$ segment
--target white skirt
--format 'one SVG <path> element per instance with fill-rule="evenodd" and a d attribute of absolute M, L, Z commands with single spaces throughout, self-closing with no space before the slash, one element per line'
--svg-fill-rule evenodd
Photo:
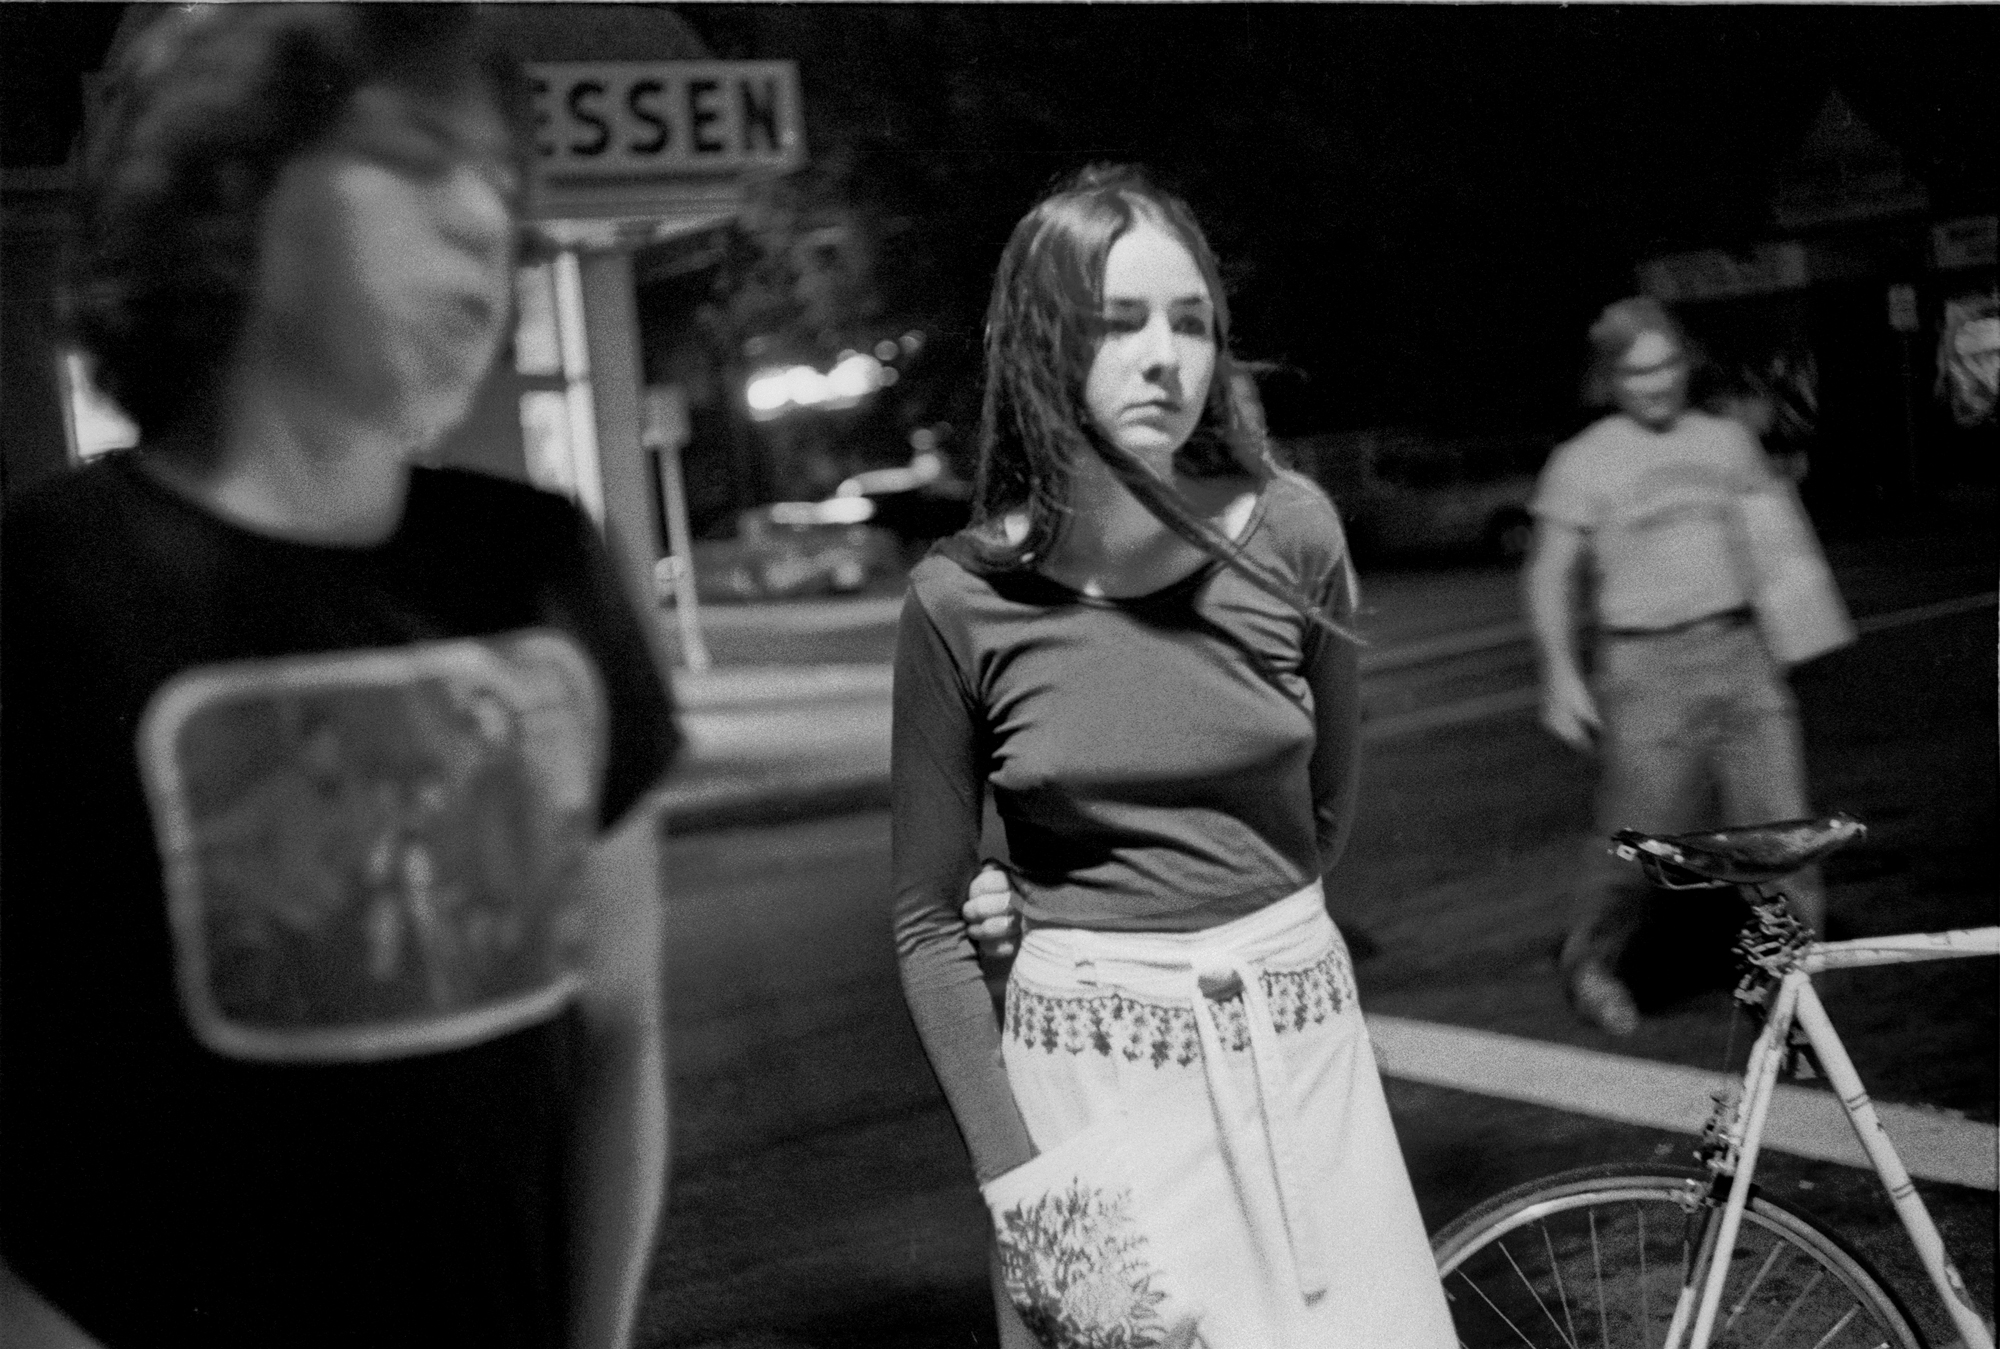
<path fill-rule="evenodd" d="M 981 1187 L 993 1214 L 1007 1292 L 1031 1329 L 1057 1349 L 1137 1345 L 1206 1346 L 1211 1349 L 1337 1346 L 1358 1349 L 1449 1349 L 1456 1341 L 1356 999 L 1350 960 L 1315 885 L 1222 927 L 1191 933 L 1127 933 L 1038 926 L 1026 933 L 1007 988 L 1002 1060 L 1038 1157 Z"/>

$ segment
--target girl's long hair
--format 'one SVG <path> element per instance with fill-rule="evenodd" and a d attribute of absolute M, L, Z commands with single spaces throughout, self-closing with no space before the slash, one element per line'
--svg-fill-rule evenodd
<path fill-rule="evenodd" d="M 1187 249 L 1207 285 L 1213 308 L 1215 366 L 1196 427 L 1175 456 L 1175 469 L 1193 478 L 1247 475 L 1261 487 L 1278 473 L 1248 371 L 1230 354 L 1227 298 L 1213 253 L 1188 207 L 1132 166 L 1100 165 L 1080 170 L 1034 207 L 1013 230 L 997 271 L 984 332 L 985 383 L 973 514 L 974 540 L 988 563 L 1025 567 L 1047 557 L 1071 523 L 1071 467 L 1081 455 L 1095 454 L 1163 526 L 1317 624 L 1345 635 L 1288 577 L 1244 554 L 1242 548 L 1192 507 L 1168 478 L 1096 430 L 1085 405 L 1084 385 L 1100 339 L 1105 263 L 1114 242 L 1142 221 L 1164 229 Z M 1002 519 L 1025 510 L 1028 528 L 1018 540 L 1006 540 Z"/>

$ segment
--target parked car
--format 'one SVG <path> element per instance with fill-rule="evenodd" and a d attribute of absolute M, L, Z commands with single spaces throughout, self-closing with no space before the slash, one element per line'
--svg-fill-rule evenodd
<path fill-rule="evenodd" d="M 1527 508 L 1540 469 L 1554 443 L 1554 436 L 1451 437 L 1392 427 L 1334 433 L 1279 441 L 1280 455 L 1321 484 L 1337 504 L 1358 558 L 1473 557 L 1513 563 L 1526 555 L 1534 529 Z"/>
<path fill-rule="evenodd" d="M 955 533 L 970 521 L 972 486 L 952 473 L 942 455 L 934 451 L 919 451 L 906 465 L 868 470 L 846 479 L 835 490 L 834 500 L 859 499 L 871 503 L 870 523 L 897 536 L 907 561 L 913 563 L 933 540 Z"/>
<path fill-rule="evenodd" d="M 739 601 L 854 593 L 901 572 L 900 552 L 896 535 L 869 522 L 874 512 L 868 501 L 837 497 L 821 502 L 777 502 L 741 512 L 734 539 L 696 541 L 693 561 L 698 597 L 704 601 Z M 662 605 L 674 603 L 675 561 L 669 556 L 655 565 L 655 596 Z"/>

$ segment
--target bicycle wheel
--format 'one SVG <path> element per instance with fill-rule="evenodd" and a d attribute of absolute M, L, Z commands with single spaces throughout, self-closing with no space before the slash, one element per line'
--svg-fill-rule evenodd
<path fill-rule="evenodd" d="M 1698 1241 L 1709 1177 L 1695 1170 L 1611 1165 L 1563 1173 L 1500 1194 L 1446 1226 L 1432 1241 L 1460 1342 L 1467 1349 L 1647 1349 L 1664 1343 L 1693 1241 Z M 1925 1340 L 1893 1294 L 1856 1253 L 1810 1218 L 1753 1191 L 1737 1240 L 1710 1344 L 1713 1349 L 1924 1349 Z"/>

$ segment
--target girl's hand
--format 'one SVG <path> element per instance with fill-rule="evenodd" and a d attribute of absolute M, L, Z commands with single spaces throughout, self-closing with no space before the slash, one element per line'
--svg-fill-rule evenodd
<path fill-rule="evenodd" d="M 987 862 L 975 875 L 968 888 L 968 898 L 961 911 L 969 933 L 983 959 L 996 960 L 1011 957 L 1017 949 L 1020 930 L 1018 911 L 1018 895 L 1013 891 L 1009 874 L 996 863 Z"/>

